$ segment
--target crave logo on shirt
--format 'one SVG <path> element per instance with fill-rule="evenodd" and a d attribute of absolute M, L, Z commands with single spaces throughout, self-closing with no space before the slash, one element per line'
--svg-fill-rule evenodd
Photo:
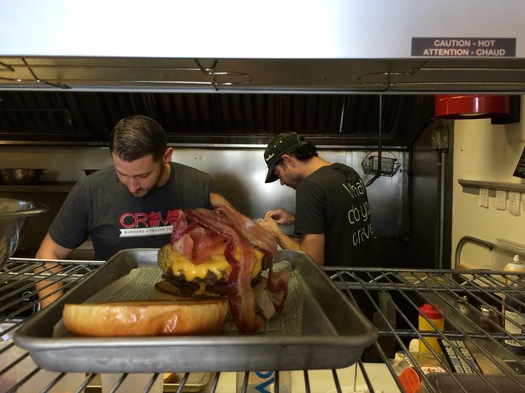
<path fill-rule="evenodd" d="M 168 210 L 164 215 L 160 212 L 154 212 L 146 213 L 142 212 L 126 213 L 122 214 L 120 218 L 120 224 L 122 228 L 120 231 L 120 237 L 143 237 L 147 236 L 171 234 L 173 227 L 173 223 L 178 220 L 181 213 L 179 209 L 175 210 Z"/>
<path fill-rule="evenodd" d="M 366 196 L 366 187 L 361 179 L 355 184 L 348 183 L 342 185 L 348 193 L 352 200 L 358 201 L 358 204 L 352 205 L 348 213 L 348 221 L 354 229 L 354 232 L 352 236 L 352 242 L 354 246 L 369 240 L 373 235 L 372 225 L 370 218 L 370 207 L 368 201 L 362 199 Z"/>

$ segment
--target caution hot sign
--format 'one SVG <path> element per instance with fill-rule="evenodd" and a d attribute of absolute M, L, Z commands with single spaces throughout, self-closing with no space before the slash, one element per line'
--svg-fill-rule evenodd
<path fill-rule="evenodd" d="M 412 39 L 412 56 L 445 57 L 515 57 L 516 53 L 516 38 L 439 38 L 417 37 Z"/>

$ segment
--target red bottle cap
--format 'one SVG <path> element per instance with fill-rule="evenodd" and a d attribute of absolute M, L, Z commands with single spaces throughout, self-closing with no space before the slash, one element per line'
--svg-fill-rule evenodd
<path fill-rule="evenodd" d="M 419 308 L 420 312 L 426 316 L 430 319 L 441 319 L 443 318 L 442 314 L 439 313 L 438 309 L 441 310 L 441 309 L 437 304 L 433 305 L 429 303 L 425 303 L 424 305 Z"/>

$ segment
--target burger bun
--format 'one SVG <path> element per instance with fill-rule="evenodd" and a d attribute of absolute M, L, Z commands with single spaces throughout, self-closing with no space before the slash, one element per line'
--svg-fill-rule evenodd
<path fill-rule="evenodd" d="M 63 322 L 69 333 L 75 336 L 108 337 L 162 336 L 214 335 L 218 333 L 223 326 L 228 310 L 228 302 L 224 299 L 211 299 L 189 300 L 163 300 L 139 301 L 99 303 L 65 304 L 63 312 Z"/>

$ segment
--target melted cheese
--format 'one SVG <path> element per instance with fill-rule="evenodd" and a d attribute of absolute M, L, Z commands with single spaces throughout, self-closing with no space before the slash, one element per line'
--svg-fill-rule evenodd
<path fill-rule="evenodd" d="M 186 281 L 194 281 L 197 279 L 203 280 L 205 278 L 209 271 L 215 274 L 219 279 L 227 277 L 231 271 L 231 267 L 223 255 L 219 254 L 214 255 L 210 261 L 207 261 L 197 265 L 194 264 L 181 254 L 173 252 L 170 258 L 172 263 L 171 265 L 172 271 L 175 276 L 180 276 L 184 275 Z"/>
<path fill-rule="evenodd" d="M 196 291 L 195 295 L 201 295 L 206 292 L 205 283 L 203 282 L 209 271 L 216 275 L 219 281 L 224 278 L 226 280 L 232 270 L 222 251 L 212 256 L 210 260 L 197 265 L 194 264 L 183 255 L 179 253 L 170 252 L 169 259 L 171 266 L 172 273 L 176 276 L 184 276 L 186 281 L 191 282 L 195 282 L 199 284 L 199 290 Z M 256 260 L 256 264 L 251 273 L 251 279 L 257 277 L 261 270 L 262 263 L 262 259 L 265 254 L 260 251 L 254 249 Z M 236 252 L 235 256 L 238 260 L 240 253 Z"/>
<path fill-rule="evenodd" d="M 262 260 L 265 254 L 262 252 L 258 250 L 254 249 L 256 260 L 256 264 L 252 272 L 251 278 L 253 279 L 258 276 L 262 269 Z"/>

